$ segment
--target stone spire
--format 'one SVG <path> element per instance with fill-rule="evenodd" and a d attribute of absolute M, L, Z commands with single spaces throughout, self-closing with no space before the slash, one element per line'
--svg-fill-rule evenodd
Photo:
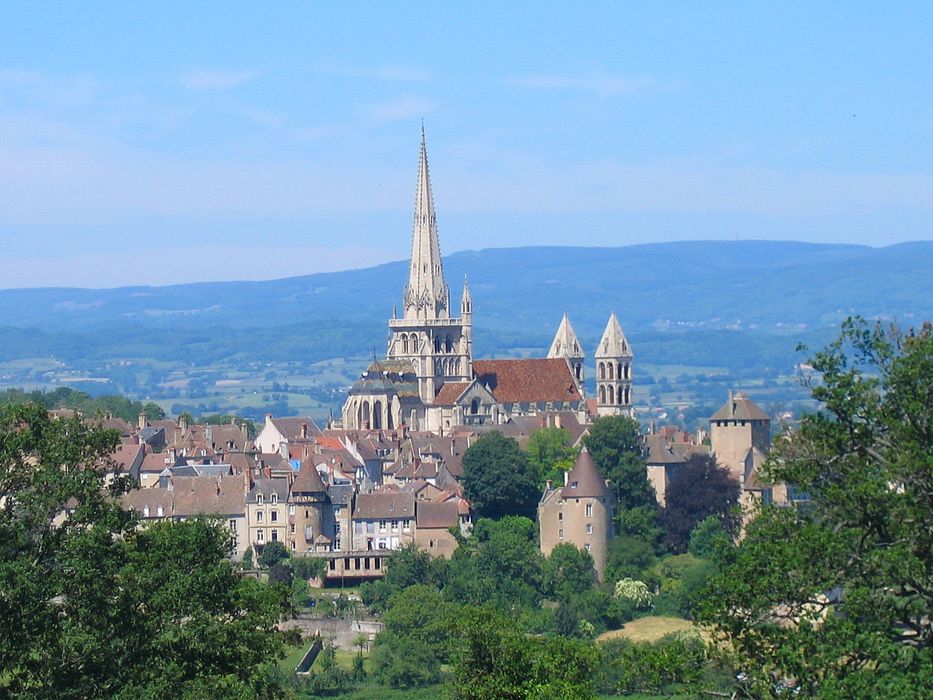
<path fill-rule="evenodd" d="M 472 313 L 472 299 L 468 283 L 467 277 L 464 275 L 464 283 L 461 301 L 461 314 L 465 317 Z"/>
<path fill-rule="evenodd" d="M 449 319 L 449 291 L 444 279 L 429 172 L 424 131 L 422 126 L 418 180 L 416 195 L 409 277 L 404 296 L 404 319 Z"/>
<path fill-rule="evenodd" d="M 553 340 L 548 354 L 548 358 L 584 358 L 585 356 L 580 342 L 572 326 L 566 313 L 565 313 Z"/>
<path fill-rule="evenodd" d="M 612 312 L 595 354 L 596 358 L 605 358 L 632 357 L 633 354 L 615 313 L 616 312 Z"/>

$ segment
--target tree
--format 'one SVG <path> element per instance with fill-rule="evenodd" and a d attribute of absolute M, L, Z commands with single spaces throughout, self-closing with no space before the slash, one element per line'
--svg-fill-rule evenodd
<path fill-rule="evenodd" d="M 534 518 L 540 494 L 537 476 L 516 441 L 497 432 L 492 432 L 481 437 L 463 454 L 463 477 L 464 495 L 469 500 L 480 517 L 499 518 L 509 515 L 519 515 Z"/>
<path fill-rule="evenodd" d="M 392 552 L 386 563 L 386 568 L 384 580 L 391 592 L 399 591 L 409 586 L 428 583 L 430 576 L 431 558 L 429 554 L 414 543 L 410 543 Z"/>
<path fill-rule="evenodd" d="M 530 436 L 525 450 L 529 463 L 537 475 L 539 488 L 543 488 L 546 480 L 551 479 L 558 482 L 563 478 L 562 474 L 573 467 L 576 452 L 571 443 L 571 435 L 569 431 L 563 428 L 549 427 L 534 431 Z"/>
<path fill-rule="evenodd" d="M 165 418 L 165 410 L 158 404 L 150 401 L 143 405 L 142 410 L 148 420 L 160 420 Z"/>
<path fill-rule="evenodd" d="M 258 562 L 262 566 L 270 569 L 281 562 L 289 558 L 289 552 L 281 541 L 271 541 L 263 546 Z"/>
<path fill-rule="evenodd" d="M 660 533 L 656 523 L 658 510 L 656 495 L 647 477 L 647 471 L 642 453 L 643 447 L 638 422 L 626 416 L 605 416 L 596 419 L 584 439 L 584 443 L 601 475 L 608 480 L 619 504 L 619 514 L 617 520 L 617 533 L 631 535 L 654 542 Z"/>
<path fill-rule="evenodd" d="M 592 588 L 596 581 L 596 576 L 593 560 L 589 552 L 578 548 L 568 543 L 561 543 L 554 547 L 549 556 L 545 561 L 543 567 L 544 588 L 547 594 L 559 600 L 566 601 Z"/>
<path fill-rule="evenodd" d="M 470 612 L 462 617 L 458 637 L 461 648 L 448 691 L 452 700 L 525 700 L 529 698 L 547 698 L 555 700 L 585 700 L 595 697 L 592 680 L 597 666 L 597 653 L 592 645 L 563 637 L 549 638 L 528 637 L 516 628 L 513 621 L 484 610 Z"/>
<path fill-rule="evenodd" d="M 116 433 L 85 425 L 80 419 L 52 420 L 42 406 L 29 404 L 0 408 L 0 556 L 0 690 L 1 695 L 59 698 L 134 697 L 271 697 L 279 692 L 271 671 L 287 637 L 275 627 L 286 603 L 279 592 L 257 581 L 240 577 L 228 559 L 230 543 L 227 527 L 199 518 L 181 523 L 158 523 L 137 531 L 136 517 L 121 508 L 117 497 L 128 486 L 120 478 L 105 486 L 106 457 L 117 443 Z"/>
<path fill-rule="evenodd" d="M 669 550 L 679 554 L 686 551 L 690 534 L 699 523 L 711 515 L 717 517 L 727 532 L 734 533 L 739 525 L 738 505 L 740 492 L 740 485 L 727 468 L 718 465 L 713 454 L 693 454 L 672 478 L 666 493 L 666 504 L 662 511 L 662 524 L 664 528 L 664 543 Z"/>
<path fill-rule="evenodd" d="M 787 483 L 810 498 L 789 508 L 763 506 L 738 546 L 721 555 L 721 573 L 712 580 L 701 614 L 729 641 L 754 693 L 771 693 L 776 684 L 796 686 L 801 695 L 838 698 L 849 697 L 919 698 L 933 695 L 933 497 L 933 326 L 906 334 L 852 318 L 843 325 L 841 336 L 809 361 L 821 380 L 810 387 L 822 409 L 802 418 L 799 430 L 780 436 L 765 467 L 768 480 Z"/>
<path fill-rule="evenodd" d="M 475 524 L 473 534 L 479 545 L 474 561 L 473 575 L 482 583 L 482 593 L 485 602 L 489 602 L 502 609 L 509 610 L 536 606 L 541 599 L 543 557 L 536 543 L 537 527 L 533 520 L 517 516 L 509 516 L 497 521 L 482 518 Z"/>
<path fill-rule="evenodd" d="M 655 507 L 657 501 L 653 488 L 647 478 L 647 473 L 642 455 L 643 448 L 639 425 L 635 420 L 626 416 L 604 416 L 595 419 L 588 433 L 584 439 L 584 443 L 601 475 L 609 480 L 621 508 Z"/>
<path fill-rule="evenodd" d="M 720 518 L 714 514 L 699 522 L 690 534 L 688 547 L 688 551 L 695 556 L 708 559 L 716 556 L 719 551 L 732 544 L 732 537 L 725 529 Z"/>

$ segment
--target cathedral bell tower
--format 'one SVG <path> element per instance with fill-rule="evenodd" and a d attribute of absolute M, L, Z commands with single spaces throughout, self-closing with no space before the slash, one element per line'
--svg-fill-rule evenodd
<path fill-rule="evenodd" d="M 614 311 L 610 317 L 596 351 L 597 414 L 601 416 L 610 415 L 627 415 L 633 418 L 632 364 L 633 354 Z"/>
<path fill-rule="evenodd" d="M 566 358 L 569 364 L 578 390 L 581 396 L 585 394 L 584 390 L 585 378 L 584 366 L 585 354 L 581 344 L 574 330 L 566 313 L 565 313 L 553 340 L 547 358 Z"/>
<path fill-rule="evenodd" d="M 402 317 L 389 320 L 391 336 L 388 345 L 387 358 L 391 360 L 409 360 L 417 376 L 420 399 L 427 404 L 431 404 L 442 385 L 448 381 L 468 381 L 471 375 L 472 352 L 471 331 L 472 301 L 466 283 L 460 308 L 464 318 L 452 318 L 450 314 L 450 294 L 444 276 L 428 163 L 424 130 L 422 126 L 408 282 L 404 291 Z"/>

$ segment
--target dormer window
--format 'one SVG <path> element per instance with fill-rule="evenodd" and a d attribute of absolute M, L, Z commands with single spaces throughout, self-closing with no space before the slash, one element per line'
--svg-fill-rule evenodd
<path fill-rule="evenodd" d="M 157 516 L 159 517 L 163 517 L 164 513 L 163 508 L 161 505 L 157 507 Z"/>
<path fill-rule="evenodd" d="M 276 504 L 278 503 L 277 494 L 273 493 L 272 495 L 271 493 L 271 502 L 272 504 Z"/>
<path fill-rule="evenodd" d="M 578 485 L 578 481 L 574 481 L 570 483 L 571 490 L 572 489 L 576 489 Z"/>
<path fill-rule="evenodd" d="M 262 494 L 261 493 L 256 495 L 256 501 L 258 505 L 262 505 L 264 503 L 264 499 Z"/>
<path fill-rule="evenodd" d="M 149 507 L 148 506 L 144 506 L 143 511 L 143 516 L 147 518 L 149 517 L 150 513 Z"/>

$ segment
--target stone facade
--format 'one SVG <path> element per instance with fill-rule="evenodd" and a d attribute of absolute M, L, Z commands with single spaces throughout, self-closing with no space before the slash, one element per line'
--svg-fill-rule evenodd
<path fill-rule="evenodd" d="M 613 518 L 616 512 L 617 502 L 611 490 L 599 474 L 588 451 L 584 448 L 580 453 L 573 468 L 565 474 L 564 486 L 555 488 L 549 483 L 538 506 L 541 552 L 547 556 L 559 544 L 567 543 L 589 552 L 593 559 L 597 575 L 600 581 L 604 580 L 608 554 L 608 544 L 613 534 Z"/>

